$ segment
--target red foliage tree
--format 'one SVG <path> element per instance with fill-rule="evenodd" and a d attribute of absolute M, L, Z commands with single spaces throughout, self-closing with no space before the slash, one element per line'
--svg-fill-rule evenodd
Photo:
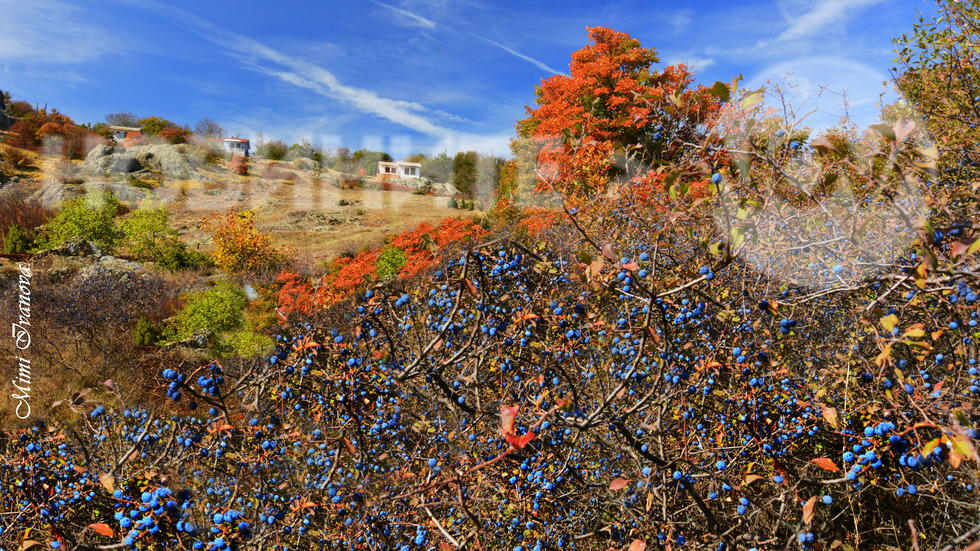
<path fill-rule="evenodd" d="M 628 154 L 631 162 L 655 167 L 673 161 L 690 152 L 686 144 L 697 143 L 720 108 L 720 102 L 702 85 L 692 89 L 693 75 L 684 65 L 670 66 L 659 72 L 651 69 L 659 61 L 654 50 L 642 47 L 637 40 L 624 33 L 601 27 L 588 29 L 592 43 L 572 54 L 569 76 L 557 75 L 545 80 L 537 89 L 536 108 L 527 107 L 528 117 L 517 124 L 519 139 L 514 144 L 515 153 L 527 162 L 529 153 L 534 156 L 543 177 L 534 182 L 540 192 L 550 187 L 545 182 L 560 183 L 561 191 L 581 196 L 605 190 L 611 180 L 624 172 L 623 157 Z M 535 170 L 525 166 L 525 174 L 535 174 Z"/>

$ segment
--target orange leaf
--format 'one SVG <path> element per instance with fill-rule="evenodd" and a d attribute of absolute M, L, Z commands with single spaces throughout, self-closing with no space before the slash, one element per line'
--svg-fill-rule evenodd
<path fill-rule="evenodd" d="M 811 461 L 820 467 L 825 470 L 832 471 L 836 472 L 840 470 L 831 459 L 824 457 L 812 459 Z"/>
<path fill-rule="evenodd" d="M 803 519 L 806 524 L 810 524 L 813 518 L 817 500 L 816 496 L 813 496 L 804 504 L 803 509 Z"/>
<path fill-rule="evenodd" d="M 114 537 L 115 533 L 107 524 L 103 523 L 94 523 L 87 526 L 99 534 L 108 537 Z"/>
<path fill-rule="evenodd" d="M 832 407 L 825 407 L 822 411 L 823 417 L 827 422 L 835 428 L 839 427 L 838 426 L 838 417 L 837 410 Z"/>
<path fill-rule="evenodd" d="M 646 543 L 641 540 L 637 539 L 630 544 L 628 551 L 645 551 L 646 547 Z"/>
<path fill-rule="evenodd" d="M 630 262 L 622 266 L 622 268 L 631 272 L 634 272 L 639 270 L 639 265 L 635 262 Z"/>
<path fill-rule="evenodd" d="M 615 491 L 620 490 L 624 488 L 628 485 L 628 481 L 625 479 L 617 477 L 618 478 L 613 479 L 609 487 L 610 490 Z"/>

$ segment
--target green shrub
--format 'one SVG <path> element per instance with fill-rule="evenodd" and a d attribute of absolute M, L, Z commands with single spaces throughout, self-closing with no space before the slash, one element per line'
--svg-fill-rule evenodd
<path fill-rule="evenodd" d="M 123 241 L 130 254 L 142 261 L 154 261 L 159 267 L 172 271 L 176 271 L 184 268 L 204 266 L 210 263 L 209 258 L 202 253 L 187 249 L 186 244 L 179 241 L 177 232 L 169 225 L 169 213 L 163 208 L 155 209 L 140 209 L 127 216 L 119 225 Z"/>
<path fill-rule="evenodd" d="M 268 335 L 257 333 L 250 324 L 246 324 L 245 326 L 226 335 L 222 340 L 222 344 L 225 352 L 231 352 L 246 357 L 252 357 L 260 355 L 266 355 L 272 352 L 275 347 L 276 342 L 274 338 Z"/>
<path fill-rule="evenodd" d="M 338 202 L 338 205 L 341 206 L 347 206 L 352 204 L 348 201 L 349 200 L 344 199 L 340 199 Z"/>
<path fill-rule="evenodd" d="M 203 147 L 203 153 L 202 157 L 205 164 L 211 166 L 217 166 L 223 161 L 224 157 L 221 151 L 211 145 Z"/>
<path fill-rule="evenodd" d="M 447 204 L 447 208 L 453 209 L 457 209 L 458 207 L 458 203 L 456 198 L 454 197 L 450 197 Z"/>
<path fill-rule="evenodd" d="M 407 260 L 407 254 L 402 250 L 393 246 L 388 246 L 381 253 L 377 261 L 376 276 L 381 280 L 392 278 L 396 276 L 405 264 Z"/>
<path fill-rule="evenodd" d="M 116 226 L 114 219 L 120 207 L 118 199 L 110 192 L 105 192 L 101 197 L 90 195 L 66 203 L 54 218 L 45 225 L 37 239 L 37 250 L 49 249 L 59 246 L 69 239 L 75 237 L 80 237 L 95 244 L 106 254 L 113 254 L 123 235 Z"/>
<path fill-rule="evenodd" d="M 4 254 L 22 254 L 27 253 L 30 249 L 30 241 L 26 234 L 18 224 L 14 223 L 9 230 L 4 241 Z"/>
<path fill-rule="evenodd" d="M 244 322 L 243 309 L 248 301 L 246 294 L 241 288 L 227 281 L 220 281 L 213 287 L 205 291 L 189 295 L 183 308 L 172 318 L 165 332 L 165 340 L 172 342 L 186 340 L 199 330 L 208 329 L 217 334 L 238 329 Z"/>
<path fill-rule="evenodd" d="M 157 325 L 145 317 L 141 317 L 138 321 L 134 333 L 134 346 L 153 346 L 161 339 L 161 333 Z"/>
<path fill-rule="evenodd" d="M 175 272 L 187 268 L 196 268 L 200 267 L 213 266 L 213 263 L 207 255 L 196 250 L 190 249 L 182 242 L 177 242 L 170 246 L 166 247 L 160 250 L 158 255 L 154 256 L 154 260 L 160 268 Z"/>

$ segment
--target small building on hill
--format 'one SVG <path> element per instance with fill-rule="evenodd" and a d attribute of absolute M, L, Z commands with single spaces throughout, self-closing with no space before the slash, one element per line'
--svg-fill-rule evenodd
<path fill-rule="evenodd" d="M 378 164 L 378 175 L 383 177 L 400 178 L 421 178 L 421 163 L 401 161 L 402 162 L 388 162 L 380 161 Z"/>
<path fill-rule="evenodd" d="M 126 134 L 131 133 L 141 133 L 143 128 L 139 127 L 108 126 L 108 130 L 112 133 L 113 137 L 118 144 L 122 144 L 125 140 Z"/>
<path fill-rule="evenodd" d="M 250 157 L 250 143 L 248 139 L 240 138 L 234 137 L 236 138 L 226 138 L 208 139 L 209 144 L 219 149 L 246 157 Z"/>

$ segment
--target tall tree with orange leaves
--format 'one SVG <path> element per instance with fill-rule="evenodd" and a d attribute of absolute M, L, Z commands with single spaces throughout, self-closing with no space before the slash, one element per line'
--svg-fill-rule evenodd
<path fill-rule="evenodd" d="M 646 48 L 627 34 L 603 27 L 589 28 L 590 44 L 572 54 L 569 75 L 556 75 L 545 80 L 536 89 L 536 108 L 526 107 L 528 116 L 517 123 L 518 139 L 511 144 L 515 155 L 524 165 L 518 184 L 521 190 L 558 191 L 568 195 L 585 196 L 604 191 L 612 181 L 621 177 L 634 178 L 640 165 L 646 170 L 677 161 L 692 150 L 692 144 L 700 142 L 722 103 L 706 87 L 693 85 L 693 74 L 685 65 L 669 66 L 658 72 L 653 67 L 659 60 L 654 49 Z"/>

